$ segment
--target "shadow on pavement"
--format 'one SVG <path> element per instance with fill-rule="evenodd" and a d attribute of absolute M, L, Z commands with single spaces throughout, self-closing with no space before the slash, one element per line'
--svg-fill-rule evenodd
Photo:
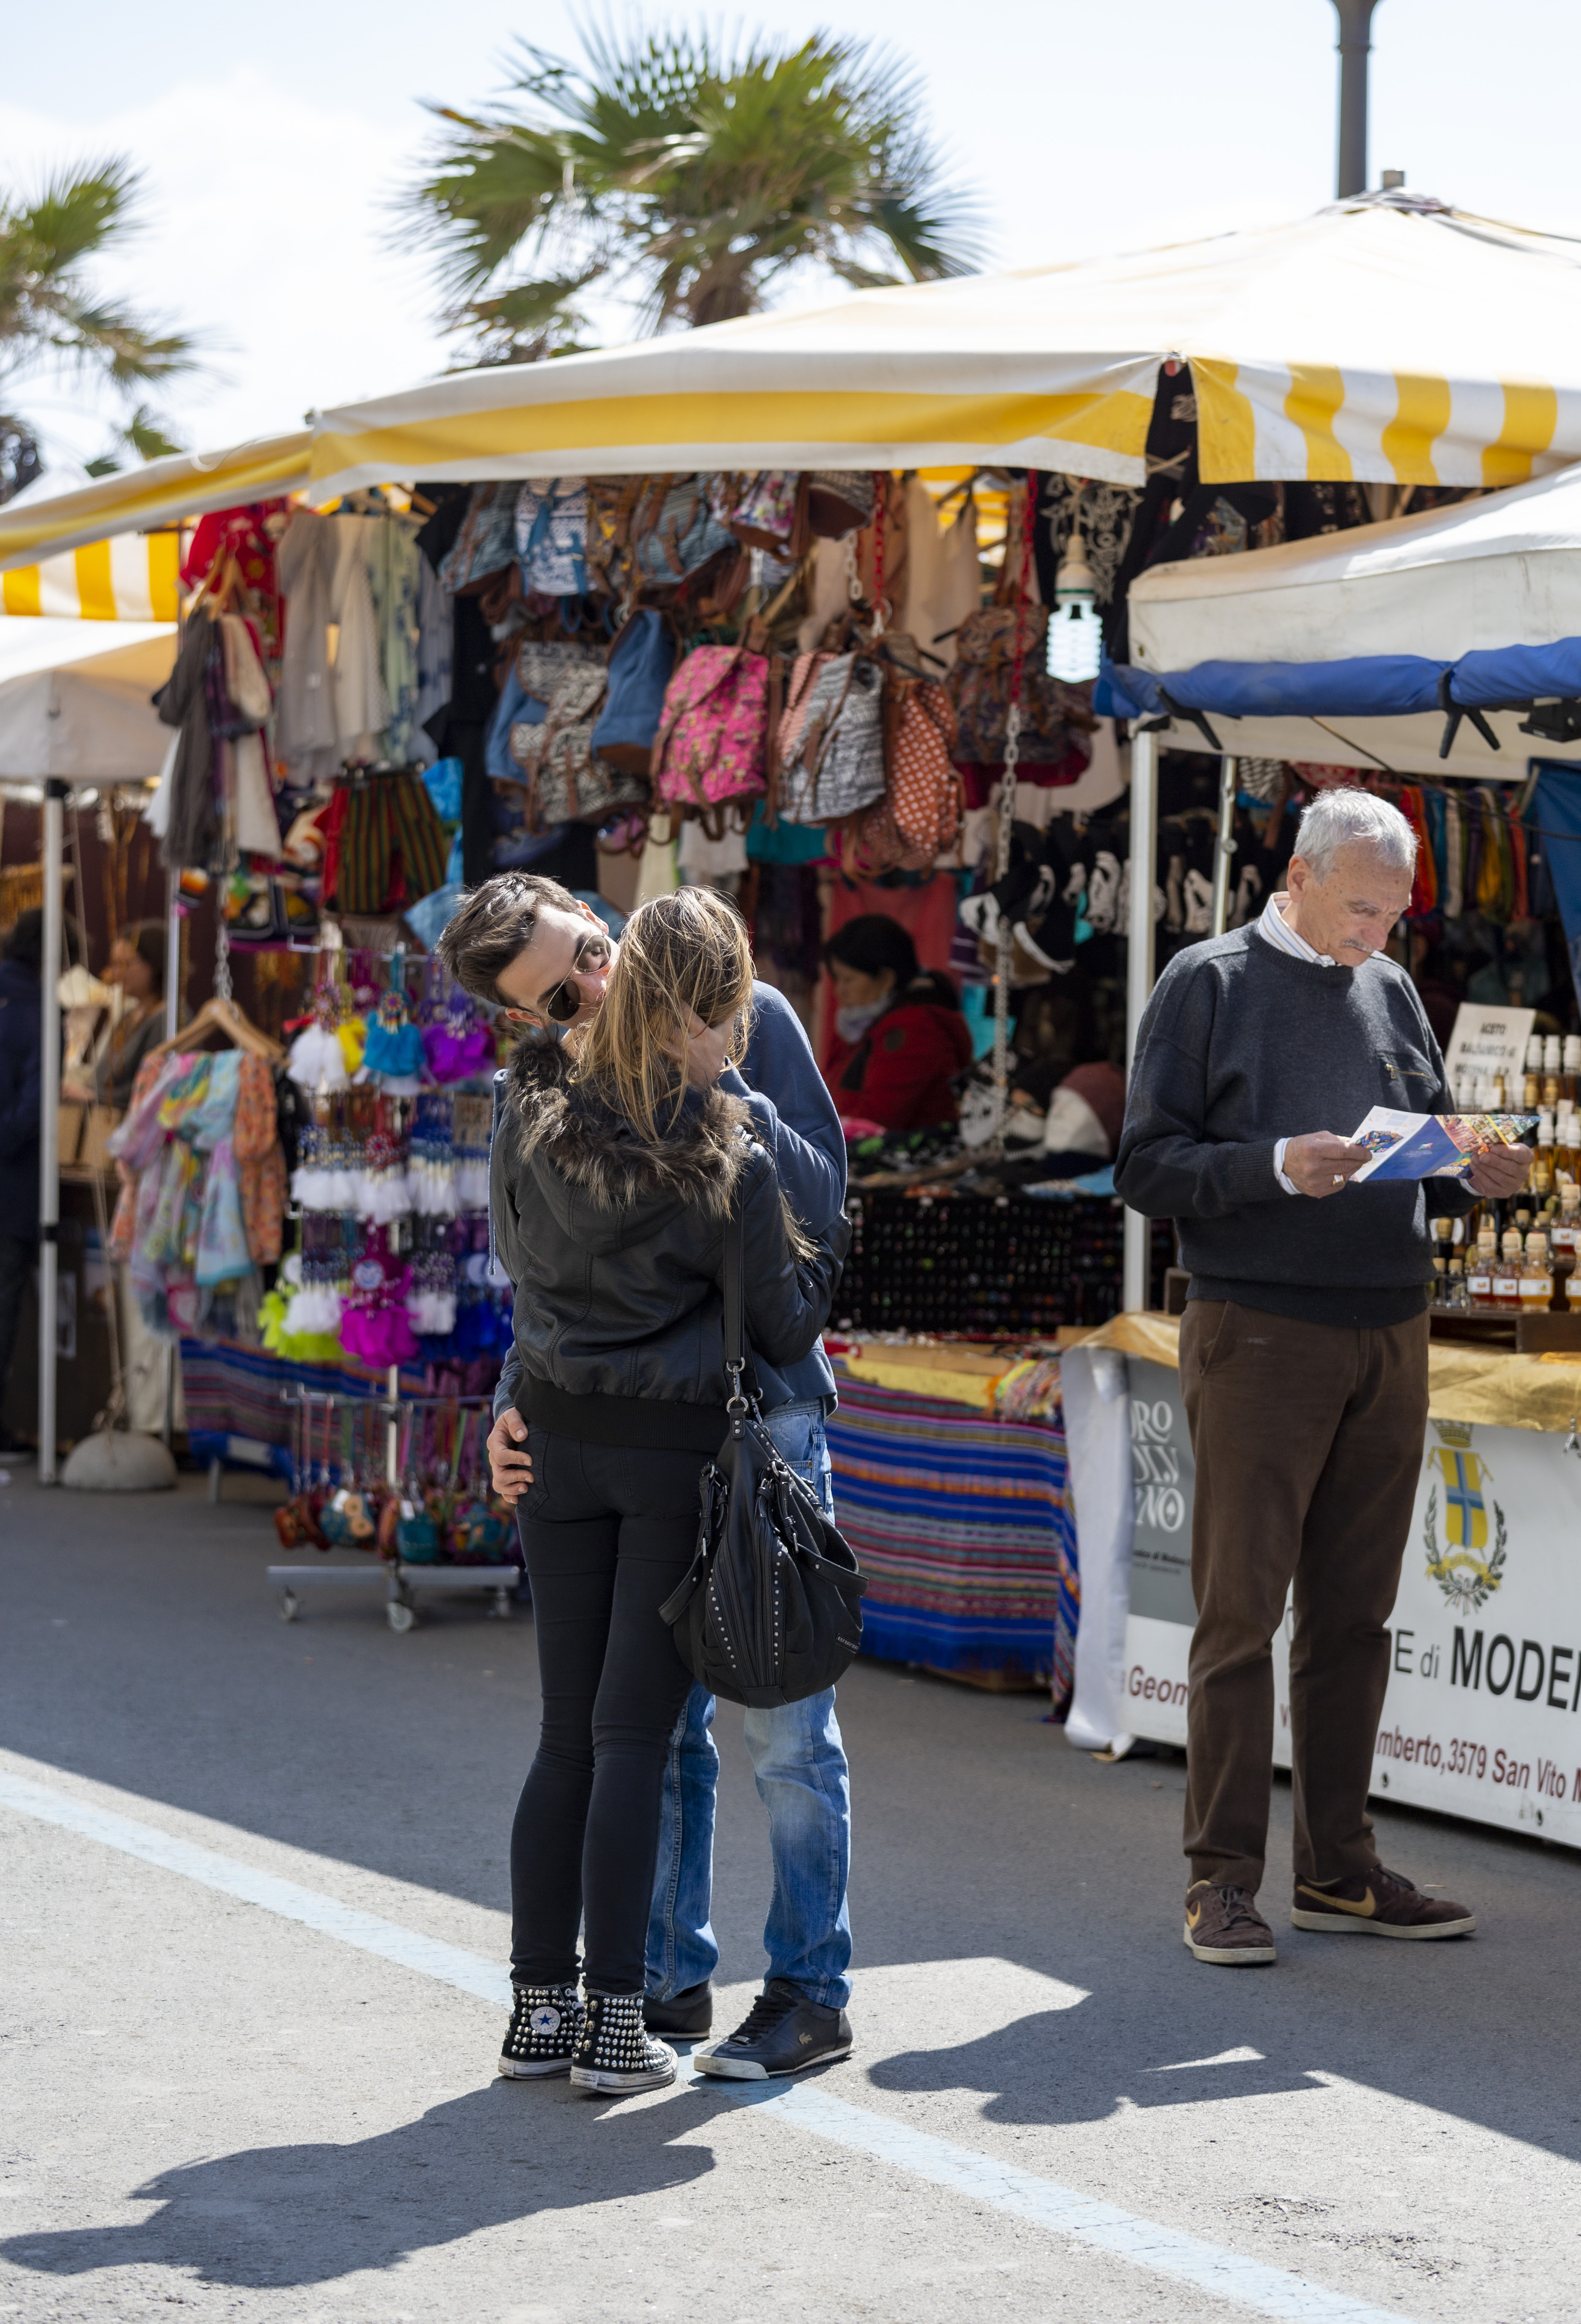
<path fill-rule="evenodd" d="M 162 2206 L 143 2222 L 19 2236 L 0 2243 L 0 2255 L 42 2276 L 77 2277 L 108 2269 L 154 2265 L 186 2269 L 201 2282 L 250 2288 L 319 2284 L 369 2270 L 389 2270 L 417 2253 L 459 2241 L 490 2227 L 693 2184 L 716 2167 L 710 2148 L 669 2144 L 735 2101 L 689 2091 L 686 2107 L 611 2113 L 564 2084 L 531 2086 L 497 2080 L 432 2108 L 418 2119 L 361 2141 L 253 2148 L 166 2171 L 133 2191 L 132 2199 Z"/>

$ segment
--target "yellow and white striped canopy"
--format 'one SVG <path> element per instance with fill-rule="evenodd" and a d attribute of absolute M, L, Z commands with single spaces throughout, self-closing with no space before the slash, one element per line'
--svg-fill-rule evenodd
<path fill-rule="evenodd" d="M 1479 485 L 1515 484 L 1581 457 L 1581 245 L 1392 195 L 1340 203 L 1295 223 L 1070 265 L 861 294 L 823 308 L 760 317 L 543 364 L 481 369 L 319 415 L 312 450 L 313 498 L 387 480 L 762 466 L 911 467 L 965 461 L 1057 469 L 1139 484 L 1160 366 L 1176 358 L 1192 364 L 1203 480 L 1303 479 Z"/>
<path fill-rule="evenodd" d="M 103 622 L 174 622 L 179 617 L 180 529 L 174 527 L 149 534 L 125 533 L 48 558 L 41 563 L 0 573 L 0 615 L 69 618 Z"/>

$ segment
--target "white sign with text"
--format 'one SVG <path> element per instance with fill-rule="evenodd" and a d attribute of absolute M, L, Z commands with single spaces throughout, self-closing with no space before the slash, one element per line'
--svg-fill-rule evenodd
<path fill-rule="evenodd" d="M 1391 1637 L 1391 1675 L 1373 1764 L 1374 1794 L 1581 1845 L 1581 1452 L 1557 1434 L 1430 1421 Z M 1194 1613 L 1189 1589 L 1191 1460 L 1177 1378 L 1167 1368 L 1131 1361 L 1133 1463 L 1137 1508 L 1123 1688 L 1126 1725 L 1133 1735 L 1185 1745 L 1188 1656 Z M 1292 1618 L 1289 1610 L 1274 1647 L 1274 1764 L 1290 1766 L 1289 1642 Z"/>

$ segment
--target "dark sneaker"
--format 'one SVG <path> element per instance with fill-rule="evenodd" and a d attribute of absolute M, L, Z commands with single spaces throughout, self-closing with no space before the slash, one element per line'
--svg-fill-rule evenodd
<path fill-rule="evenodd" d="M 643 2020 L 647 2030 L 661 2036 L 682 2039 L 702 2039 L 711 2031 L 713 1999 L 711 1983 L 707 1980 L 667 1998 L 644 1997 Z"/>
<path fill-rule="evenodd" d="M 668 2085 L 677 2078 L 678 2062 L 675 2052 L 644 2029 L 643 1996 L 611 1996 L 587 1992 L 585 2020 L 570 2072 L 572 2086 L 597 2093 L 624 2094 Z"/>
<path fill-rule="evenodd" d="M 499 2060 L 498 2073 L 507 2078 L 530 2079 L 565 2076 L 570 2071 L 572 2058 L 582 2030 L 585 2011 L 576 1985 L 550 1986 L 514 1985 L 513 2015 Z"/>
<path fill-rule="evenodd" d="M 1395 1939 L 1436 1939 L 1475 1934 L 1475 1916 L 1462 1905 L 1445 1899 L 1428 1897 L 1405 1877 L 1377 1866 L 1365 1873 L 1321 1888 L 1302 1879 L 1296 1881 L 1291 1924 L 1307 1931 L 1367 1933 Z"/>
<path fill-rule="evenodd" d="M 1196 1960 L 1216 1965 L 1234 1966 L 1271 1964 L 1277 1958 L 1271 1930 L 1257 1910 L 1251 1895 L 1238 1887 L 1197 1881 L 1187 1892 L 1184 1941 Z"/>
<path fill-rule="evenodd" d="M 814 2004 L 789 1982 L 775 1979 L 754 2001 L 746 2019 L 729 2037 L 695 2052 L 693 2063 L 699 2071 L 723 2078 L 758 2080 L 786 2076 L 847 2055 L 853 2045 L 851 2028 L 843 2010 Z"/>

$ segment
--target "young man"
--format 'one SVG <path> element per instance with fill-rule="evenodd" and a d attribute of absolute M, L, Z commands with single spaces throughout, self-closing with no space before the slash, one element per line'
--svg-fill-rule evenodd
<path fill-rule="evenodd" d="M 775 1882 L 764 1939 L 771 1973 L 741 2027 L 695 2053 L 700 2070 L 731 2079 L 770 2079 L 843 2055 L 849 2050 L 849 1778 L 831 1690 L 797 1704 L 745 1713 L 745 1737 L 770 1824 Z M 513 1020 L 554 1037 L 590 1018 L 602 1002 L 615 947 L 596 915 L 557 882 L 522 872 L 497 876 L 469 894 L 439 938 L 439 955 L 465 990 L 504 1009 Z M 646 2024 L 653 2033 L 698 2038 L 712 2029 L 711 1977 L 719 1957 L 709 1918 L 717 1754 L 711 1737 L 715 1698 L 698 1685 L 677 1726 L 666 1783 L 647 1956 Z M 812 1233 L 828 1226 L 845 1204 L 845 1135 L 798 1018 L 777 991 L 754 983 L 752 1036 L 741 1072 L 728 1071 L 718 1085 L 748 1103 L 760 1139 L 774 1156 L 784 1195 Z M 767 1428 L 783 1456 L 834 1510 L 823 1418 L 834 1401 L 834 1377 L 820 1343 L 806 1360 L 778 1373 L 758 1361 Z M 524 1370 L 513 1347 L 496 1392 L 489 1448 L 495 1489 L 513 1505 L 531 1481 L 527 1422 L 515 1402 Z M 693 1063 L 712 1080 L 727 1037 L 694 1028 Z"/>

